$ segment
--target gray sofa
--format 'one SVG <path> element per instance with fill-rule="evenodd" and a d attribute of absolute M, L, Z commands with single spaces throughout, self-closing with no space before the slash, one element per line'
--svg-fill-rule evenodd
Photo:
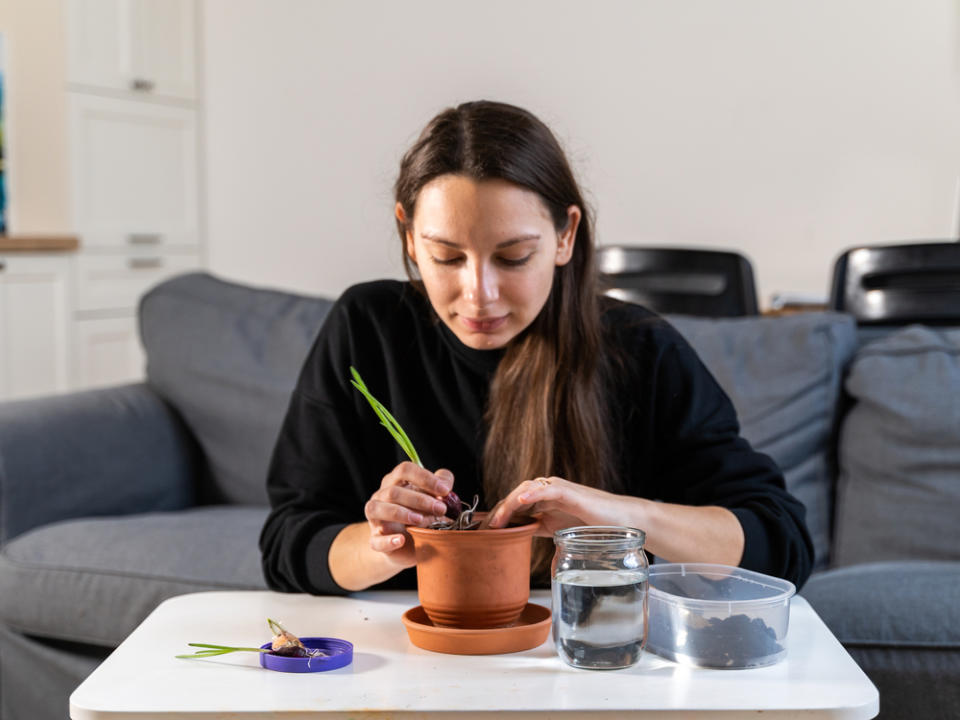
<path fill-rule="evenodd" d="M 264 589 L 257 540 L 266 511 L 264 479 L 272 445 L 300 366 L 331 302 L 241 286 L 194 273 L 158 285 L 140 304 L 140 328 L 148 360 L 146 383 L 0 405 L 0 720 L 65 719 L 69 693 L 160 601 L 175 594 L 214 589 Z M 879 688 L 882 717 L 955 718 L 960 712 L 960 332 L 912 327 L 864 338 L 847 315 L 820 313 L 786 317 L 719 320 L 672 317 L 737 405 L 745 436 L 779 462 L 793 491 L 805 502 L 818 554 L 817 572 L 801 591 Z"/>

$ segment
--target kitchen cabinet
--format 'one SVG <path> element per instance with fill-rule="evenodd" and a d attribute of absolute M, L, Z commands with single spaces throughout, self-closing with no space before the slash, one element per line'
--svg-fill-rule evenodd
<path fill-rule="evenodd" d="M 144 376 L 145 358 L 140 341 L 136 317 L 132 315 L 125 317 L 81 318 L 74 321 L 73 373 L 72 382 L 74 386 L 89 389 L 138 381 Z"/>
<path fill-rule="evenodd" d="M 136 315 L 140 297 L 155 284 L 178 273 L 199 269 L 204 264 L 201 219 L 199 111 L 197 36 L 198 3 L 194 0 L 65 0 L 67 10 L 68 66 L 66 86 L 74 219 L 81 246 L 72 265 L 71 306 L 71 386 L 76 390 L 140 380 L 144 373 L 144 356 L 140 346 Z"/>
<path fill-rule="evenodd" d="M 193 100 L 196 96 L 196 26 L 197 8 L 195 0 L 67 0 L 68 83 L 76 89 L 134 93 L 164 98 Z"/>
<path fill-rule="evenodd" d="M 70 256 L 58 253 L 42 254 L 0 253 L 0 399 L 7 400 L 44 395 L 68 390 L 70 385 L 69 369 L 70 361 L 69 325 L 70 309 Z"/>
<path fill-rule="evenodd" d="M 68 94 L 68 117 L 70 136 L 74 217 L 84 250 L 197 246 L 199 241 L 196 113 L 193 109 L 75 92 Z"/>
<path fill-rule="evenodd" d="M 123 255 L 117 254 L 84 254 L 77 258 L 74 272 L 75 284 L 74 310 L 79 315 L 109 311 L 132 312 L 137 308 L 140 297 L 154 285 L 172 276 L 196 269 L 200 263 L 199 255 L 194 252 L 158 252 L 154 254 Z"/>

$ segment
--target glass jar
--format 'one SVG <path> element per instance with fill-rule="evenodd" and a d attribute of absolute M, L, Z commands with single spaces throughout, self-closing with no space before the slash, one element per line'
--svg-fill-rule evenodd
<path fill-rule="evenodd" d="M 556 548 L 552 569 L 553 637 L 559 656 L 571 666 L 590 669 L 617 669 L 629 667 L 638 662 L 647 637 L 648 562 L 643 547 L 646 533 L 635 528 L 616 526 L 580 526 L 557 531 L 554 536 Z"/>

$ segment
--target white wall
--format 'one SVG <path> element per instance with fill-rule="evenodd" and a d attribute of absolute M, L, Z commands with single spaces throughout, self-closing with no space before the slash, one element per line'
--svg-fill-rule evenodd
<path fill-rule="evenodd" d="M 64 91 L 66 76 L 66 45 L 63 0 L 0 0 L 0 31 L 4 38 L 5 123 L 4 132 L 10 228 L 10 234 L 69 233 L 73 231 L 69 186 L 69 176 L 66 95 Z"/>
<path fill-rule="evenodd" d="M 960 162 L 960 0 L 748 0 L 620 1 L 526 0 L 364 2 L 289 0 L 204 0 L 208 220 L 211 269 L 227 277 L 314 293 L 336 293 L 358 280 L 402 275 L 392 216 L 391 188 L 400 155 L 428 119 L 442 108 L 468 99 L 491 98 L 526 106 L 551 125 L 567 149 L 598 214 L 598 242 L 701 245 L 740 249 L 753 260 L 763 303 L 775 290 L 825 294 L 833 259 L 850 245 L 954 236 Z"/>

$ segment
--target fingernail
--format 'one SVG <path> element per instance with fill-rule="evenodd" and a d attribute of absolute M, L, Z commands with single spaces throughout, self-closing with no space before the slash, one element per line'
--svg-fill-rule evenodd
<path fill-rule="evenodd" d="M 434 504 L 433 513 L 439 516 L 444 516 L 448 510 L 447 506 L 443 503 L 438 501 Z"/>
<path fill-rule="evenodd" d="M 409 516 L 411 523 L 418 524 L 424 520 L 423 516 L 418 513 L 411 512 Z"/>
<path fill-rule="evenodd" d="M 529 497 L 530 496 L 524 495 L 522 495 L 518 497 L 519 502 L 524 502 L 524 503 L 528 501 Z"/>
<path fill-rule="evenodd" d="M 401 538 L 399 537 L 395 537 L 391 539 L 391 544 L 395 546 L 399 546 L 401 543 Z"/>
<path fill-rule="evenodd" d="M 438 485 L 439 492 L 445 495 L 450 492 L 452 486 L 449 482 L 441 480 Z"/>

